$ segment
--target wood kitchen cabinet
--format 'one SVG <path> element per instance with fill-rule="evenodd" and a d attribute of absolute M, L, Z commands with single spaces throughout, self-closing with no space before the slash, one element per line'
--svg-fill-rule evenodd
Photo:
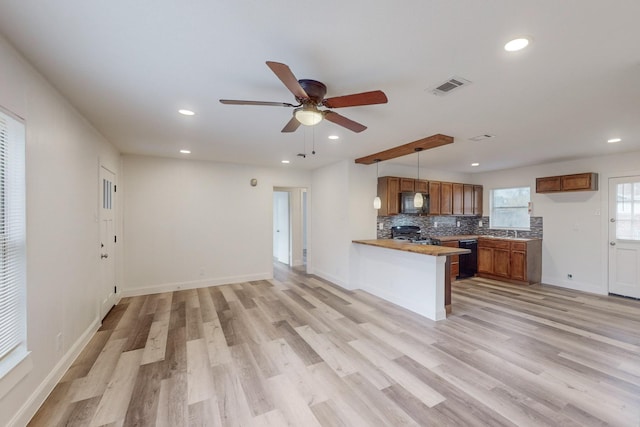
<path fill-rule="evenodd" d="M 378 187 L 377 194 L 381 200 L 381 207 L 378 211 L 378 215 L 381 216 L 396 215 L 400 213 L 399 199 L 400 187 L 400 178 L 396 177 L 380 177 L 378 180 Z"/>
<path fill-rule="evenodd" d="M 414 191 L 426 194 L 430 193 L 429 192 L 428 185 L 428 181 L 424 180 L 420 180 L 416 179 L 414 185 Z"/>
<path fill-rule="evenodd" d="M 382 207 L 378 212 L 379 216 L 395 215 L 400 213 L 400 192 L 417 192 L 429 195 L 429 215 L 469 215 L 482 216 L 482 186 L 469 184 L 421 180 L 409 178 L 384 176 L 378 178 L 378 195 L 381 199 Z"/>
<path fill-rule="evenodd" d="M 452 183 L 446 182 L 440 182 L 440 215 L 453 215 L 452 194 Z"/>
<path fill-rule="evenodd" d="M 480 185 L 473 185 L 473 215 L 478 216 L 482 216 L 483 212 L 483 187 Z"/>
<path fill-rule="evenodd" d="M 464 215 L 464 193 L 463 191 L 464 185 L 459 183 L 452 183 L 452 215 Z"/>
<path fill-rule="evenodd" d="M 510 264 L 511 278 L 514 280 L 527 281 L 527 250 L 526 243 L 522 242 L 511 242 L 510 260 Z"/>
<path fill-rule="evenodd" d="M 437 181 L 429 181 L 428 185 L 429 189 L 429 214 L 434 215 L 441 215 L 440 208 L 440 199 L 441 201 L 440 193 L 441 183 Z"/>
<path fill-rule="evenodd" d="M 541 279 L 541 239 L 524 239 L 516 241 L 512 239 L 480 238 L 478 242 L 478 276 L 503 280 L 519 284 L 528 284 L 539 283 Z"/>
<path fill-rule="evenodd" d="M 473 215 L 474 209 L 474 200 L 473 185 L 469 184 L 463 184 L 463 215 Z"/>
<path fill-rule="evenodd" d="M 510 259 L 509 255 L 510 251 L 510 242 L 508 241 L 493 239 L 483 239 L 478 241 L 478 273 L 485 273 L 489 275 L 498 276 L 502 278 L 510 278 Z"/>
<path fill-rule="evenodd" d="M 537 178 L 536 181 L 536 193 L 551 193 L 558 192 L 581 191 L 594 191 L 598 190 L 598 173 L 581 173 L 577 174 L 556 176 Z"/>
<path fill-rule="evenodd" d="M 415 180 L 410 178 L 400 178 L 400 192 L 414 192 L 415 190 Z"/>
<path fill-rule="evenodd" d="M 450 256 L 450 271 L 451 279 L 454 280 L 459 274 L 459 255 Z M 442 246 L 457 248 L 459 247 L 459 241 L 442 241 Z"/>

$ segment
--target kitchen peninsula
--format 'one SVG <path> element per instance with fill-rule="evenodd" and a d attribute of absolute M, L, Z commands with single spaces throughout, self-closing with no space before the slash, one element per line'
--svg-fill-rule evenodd
<path fill-rule="evenodd" d="M 386 300 L 433 320 L 444 320 L 451 309 L 451 293 L 450 256 L 470 253 L 468 249 L 453 248 L 441 246 L 425 245 L 390 239 L 376 239 L 374 240 L 354 240 L 357 266 L 356 270 L 358 287 Z"/>

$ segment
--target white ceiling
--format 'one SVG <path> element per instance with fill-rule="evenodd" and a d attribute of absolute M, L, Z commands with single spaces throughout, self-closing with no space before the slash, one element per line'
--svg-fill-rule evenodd
<path fill-rule="evenodd" d="M 0 31 L 101 132 L 124 153 L 179 157 L 179 148 L 192 149 L 191 158 L 279 167 L 314 168 L 341 159 L 353 159 L 438 133 L 454 136 L 456 143 L 421 153 L 421 164 L 435 169 L 471 173 L 640 149 L 640 0 L 407 0 L 400 2 L 381 0 L 326 0 L 314 3 L 289 0 L 188 0 L 89 1 L 85 0 L 0 0 Z M 287 63 L 298 79 L 309 78 L 326 83 L 329 97 L 380 89 L 388 95 L 389 104 L 344 108 L 335 111 L 369 127 L 359 135 L 326 121 L 312 128 L 302 126 L 292 135 L 279 132 L 292 116 L 290 108 L 222 105 L 220 98 L 296 103 L 291 94 L 265 64 L 267 60 Z M 474 82 L 444 97 L 433 96 L 429 90 L 456 74 Z M 518 35 L 533 36 L 533 43 L 523 51 L 509 54 L 502 49 L 505 42 Z M 496 137 L 480 143 L 468 138 L 487 133 Z M 197 111 L 193 118 L 177 114 L 179 107 Z M 295 157 L 305 149 L 309 155 L 315 142 L 316 156 Z M 619 144 L 606 144 L 611 137 L 623 138 Z M 328 141 L 329 134 L 340 135 L 338 143 Z M 414 165 L 414 157 L 394 161 Z M 289 166 L 279 164 L 284 158 L 292 160 Z"/>

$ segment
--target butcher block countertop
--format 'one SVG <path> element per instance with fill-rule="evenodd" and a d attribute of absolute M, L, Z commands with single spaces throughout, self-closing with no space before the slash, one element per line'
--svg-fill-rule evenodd
<path fill-rule="evenodd" d="M 400 240 L 386 239 L 374 239 L 370 240 L 353 240 L 352 242 L 354 243 L 379 247 L 433 256 L 450 256 L 470 253 L 471 251 L 467 249 L 453 248 L 441 246 L 427 245 L 412 243 Z"/>
<path fill-rule="evenodd" d="M 474 239 L 484 239 L 501 240 L 516 241 L 525 242 L 537 240 L 542 240 L 538 238 L 525 238 L 503 237 L 487 235 L 452 235 L 450 236 L 434 236 L 434 238 L 438 239 L 442 242 L 454 241 Z"/>
<path fill-rule="evenodd" d="M 434 237 L 442 242 L 455 241 L 463 240 L 476 239 L 482 236 L 474 235 L 452 235 L 450 236 L 434 236 Z"/>

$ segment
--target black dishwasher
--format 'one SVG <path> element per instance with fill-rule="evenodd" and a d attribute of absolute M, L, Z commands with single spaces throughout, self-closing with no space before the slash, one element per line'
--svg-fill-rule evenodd
<path fill-rule="evenodd" d="M 466 240 L 459 240 L 459 248 L 464 249 L 469 249 L 472 253 L 464 254 L 459 256 L 459 273 L 458 278 L 463 278 L 472 277 L 476 275 L 477 269 L 477 239 L 468 239 Z"/>

